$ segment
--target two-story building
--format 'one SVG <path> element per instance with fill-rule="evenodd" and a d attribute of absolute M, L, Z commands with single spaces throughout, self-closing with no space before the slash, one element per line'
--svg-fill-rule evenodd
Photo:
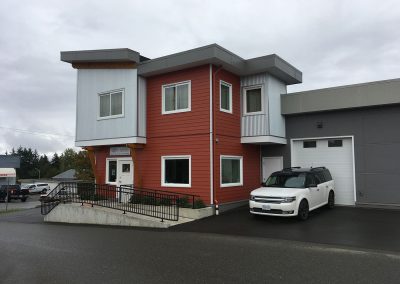
<path fill-rule="evenodd" d="M 187 193 L 199 195 L 206 204 L 228 204 L 247 200 L 250 192 L 274 171 L 291 166 L 328 166 L 337 184 L 337 200 L 339 204 L 350 205 L 359 204 L 400 204 L 400 192 L 395 190 L 393 178 L 400 177 L 400 170 L 390 171 L 392 182 L 385 182 L 388 166 L 382 163 L 373 172 L 369 172 L 365 156 L 372 152 L 366 147 L 372 143 L 378 145 L 392 143 L 390 154 L 398 157 L 400 141 L 394 132 L 393 119 L 400 121 L 398 80 L 297 93 L 288 95 L 286 91 L 288 85 L 302 83 L 302 72 L 275 54 L 249 59 L 244 59 L 217 45 L 214 44 L 154 59 L 149 59 L 130 49 L 75 51 L 61 52 L 61 60 L 72 64 L 77 71 L 76 145 L 88 149 L 97 184 L 133 184 L 137 187 Z M 386 187 L 378 190 L 368 183 L 375 177 Z M 374 139 L 368 136 L 373 134 L 367 125 L 376 126 L 375 133 L 382 139 Z M 383 147 L 373 154 L 386 153 Z M 389 128 L 393 132 L 381 130 Z"/>

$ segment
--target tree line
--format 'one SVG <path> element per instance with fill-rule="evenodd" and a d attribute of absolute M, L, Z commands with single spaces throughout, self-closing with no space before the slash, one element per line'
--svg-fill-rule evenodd
<path fill-rule="evenodd" d="M 54 153 L 52 157 L 50 157 L 45 154 L 40 155 L 36 149 L 22 147 L 20 146 L 17 150 L 13 149 L 9 152 L 4 153 L 7 155 L 15 155 L 19 156 L 21 161 L 19 169 L 16 169 L 17 179 L 30 179 L 47 178 L 51 178 L 61 173 L 70 169 L 75 169 L 76 171 L 75 177 L 80 180 L 93 180 L 94 177 L 87 151 L 82 150 L 77 152 L 70 148 L 68 148 L 61 154 Z"/>

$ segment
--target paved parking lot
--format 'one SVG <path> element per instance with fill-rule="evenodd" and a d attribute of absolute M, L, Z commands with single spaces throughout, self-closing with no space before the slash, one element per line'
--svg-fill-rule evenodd
<path fill-rule="evenodd" d="M 302 222 L 294 218 L 269 217 L 265 216 L 255 218 L 255 217 L 248 213 L 248 207 L 242 207 L 220 215 L 177 226 L 170 229 L 177 231 L 211 233 L 227 235 L 243 236 L 290 240 L 315 243 L 353 247 L 367 249 L 394 251 L 400 252 L 400 210 L 391 210 L 344 207 L 336 207 L 332 210 L 324 208 L 319 209 L 310 213 L 310 218 L 306 221 Z"/>
<path fill-rule="evenodd" d="M 182 231 L 170 230 L 55 224 L 45 224 L 40 213 L 40 208 L 0 215 L 0 267 L 1 283 L 182 283 L 397 283 L 400 278 L 400 254 L 307 243 L 259 237 L 279 236 L 278 231 L 285 232 L 284 238 L 289 238 L 288 234 L 298 231 L 299 236 L 316 232 L 311 224 L 318 224 L 318 219 L 330 219 L 328 215 L 312 218 L 310 222 L 299 224 L 292 220 L 283 221 L 279 219 L 254 220 L 248 217 L 246 210 L 240 209 L 225 215 L 194 222 L 189 226 L 181 226 Z M 232 223 L 218 228 L 218 224 L 225 220 Z M 345 213 L 340 207 L 334 214 L 338 216 Z M 191 228 L 195 232 L 188 232 Z"/>
<path fill-rule="evenodd" d="M 2 201 L 0 203 L 0 212 L 2 212 L 6 210 L 11 210 L 28 209 L 35 208 L 39 206 L 40 206 L 39 197 L 40 199 L 40 194 L 31 194 L 26 201 L 27 202 L 22 202 L 19 200 L 11 200 L 8 204 Z"/>

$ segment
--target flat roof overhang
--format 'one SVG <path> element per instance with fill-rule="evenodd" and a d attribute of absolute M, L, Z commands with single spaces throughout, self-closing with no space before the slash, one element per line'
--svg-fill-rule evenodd
<path fill-rule="evenodd" d="M 119 49 L 110 49 L 92 50 L 70 51 L 61 51 L 61 61 L 73 64 L 74 63 L 98 63 L 121 62 L 131 62 L 140 63 L 140 54 L 133 50 L 126 48 L 121 48 Z"/>
<path fill-rule="evenodd" d="M 334 87 L 286 94 L 281 94 L 281 111 L 282 115 L 293 115 L 305 113 L 340 110 L 387 105 L 396 104 L 400 104 L 400 79 L 386 80 Z"/>
<path fill-rule="evenodd" d="M 267 72 L 277 78 L 289 85 L 302 82 L 302 72 L 275 54 L 268 55 L 256 58 L 246 60 L 240 57 L 226 49 L 216 44 L 209 45 L 165 56 L 153 59 L 149 59 L 140 55 L 138 52 L 127 48 L 94 50 L 72 51 L 61 51 L 61 61 L 73 64 L 88 63 L 116 63 L 120 62 L 129 63 L 137 63 L 138 76 L 147 77 L 180 70 L 207 64 L 212 64 L 217 66 L 221 66 L 226 70 L 238 75 L 243 76 Z"/>
<path fill-rule="evenodd" d="M 288 84 L 296 84 L 302 82 L 302 73 L 297 69 L 275 54 L 260 57 L 247 60 L 240 57 L 220 46 L 216 44 L 212 44 L 206 46 L 166 56 L 142 62 L 138 67 L 138 74 L 144 77 L 158 75 L 163 73 L 176 71 L 206 64 L 211 64 L 221 66 L 226 70 L 238 75 L 243 76 L 260 73 L 267 72 Z"/>

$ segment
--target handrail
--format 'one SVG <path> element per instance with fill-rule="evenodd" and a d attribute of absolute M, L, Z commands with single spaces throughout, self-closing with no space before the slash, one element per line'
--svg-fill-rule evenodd
<path fill-rule="evenodd" d="M 123 215 L 128 212 L 154 217 L 162 220 L 168 220 L 177 221 L 179 218 L 179 199 L 178 195 L 169 193 L 167 194 L 153 191 L 127 187 L 123 186 L 118 187 L 113 185 L 103 184 L 103 185 L 88 183 L 62 182 L 47 195 L 42 199 L 41 208 L 41 214 L 46 215 L 60 203 L 74 203 L 89 204 L 93 207 L 94 205 L 123 211 Z"/>

